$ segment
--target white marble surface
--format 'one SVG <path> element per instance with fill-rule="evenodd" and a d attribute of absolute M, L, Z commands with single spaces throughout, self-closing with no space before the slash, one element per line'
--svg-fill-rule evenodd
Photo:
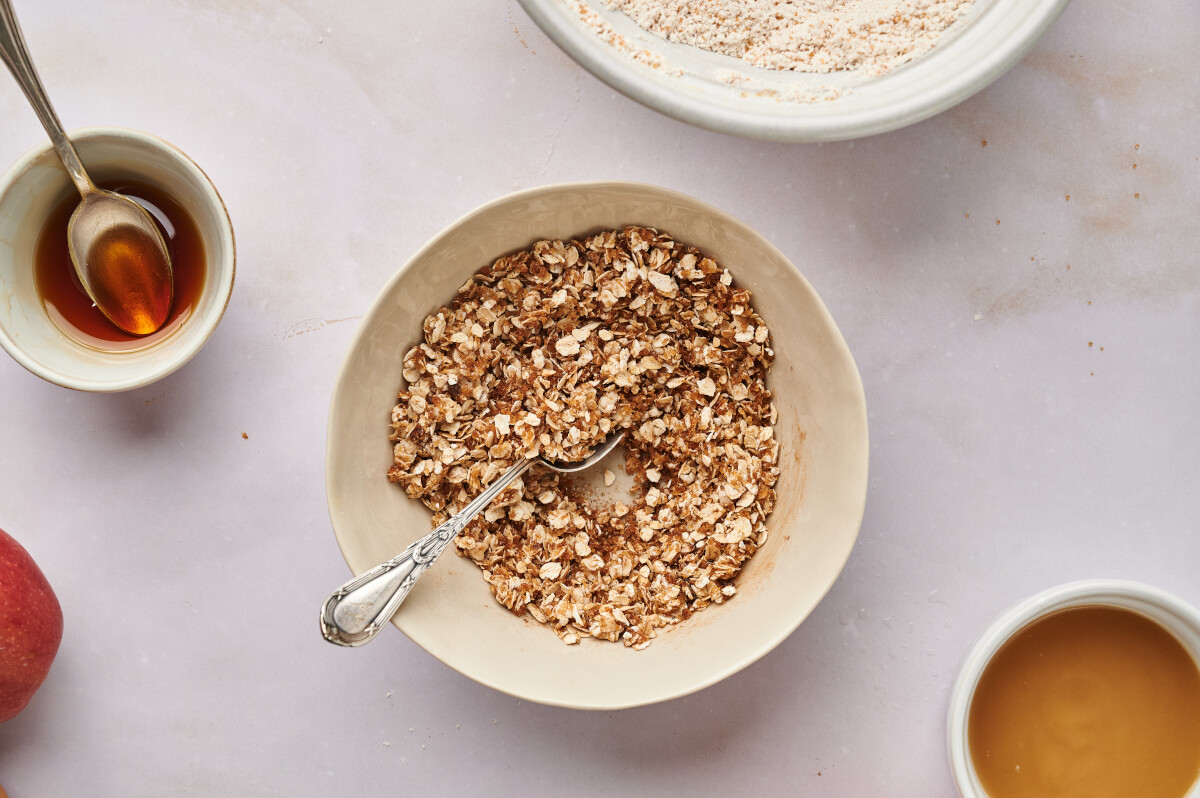
<path fill-rule="evenodd" d="M 1077 577 L 1114 576 L 1145 580 L 1200 604 L 1200 459 L 1200 222 L 1200 4 L 1076 1 L 1023 63 L 978 96 L 920 126 L 858 142 L 819 146 L 763 144 L 692 129 L 617 96 L 549 44 L 513 1 L 215 2 L 16 0 L 30 46 L 66 125 L 115 124 L 149 130 L 177 143 L 206 169 L 226 198 L 239 242 L 239 276 L 224 324 L 196 360 L 156 386 L 117 396 L 82 395 L 48 385 L 0 357 L 0 525 L 26 544 L 56 587 L 67 620 L 64 642 L 48 680 L 24 714 L 0 727 L 0 781 L 12 796 L 302 796 L 416 794 L 749 794 L 951 796 L 943 729 L 949 686 L 962 655 L 993 616 L 1028 593 Z M 791 256 L 822 295 L 854 351 L 866 388 L 872 433 L 870 495 L 858 545 L 837 585 L 800 629 L 762 661 L 711 689 L 662 705 L 604 715 L 545 708 L 488 691 L 443 666 L 393 630 L 364 650 L 338 650 L 318 638 L 318 603 L 347 573 L 328 524 L 323 489 L 324 423 L 332 379 L 358 318 L 391 272 L 437 230 L 480 203 L 512 190 L 560 180 L 641 179 L 684 191 L 744 218 Z M 0 79 L 0 162 L 10 163 L 43 135 L 21 94 Z"/>

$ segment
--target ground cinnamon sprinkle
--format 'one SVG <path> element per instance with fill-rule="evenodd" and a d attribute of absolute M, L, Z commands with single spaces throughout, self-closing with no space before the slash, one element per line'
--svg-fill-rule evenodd
<path fill-rule="evenodd" d="M 636 480 L 631 502 L 602 505 L 583 496 L 561 475 L 535 466 L 500 495 L 455 541 L 460 554 L 476 561 L 500 604 L 549 626 L 568 644 L 590 636 L 643 649 L 660 630 L 736 593 L 735 576 L 767 538 L 766 520 L 774 506 L 778 451 L 773 429 L 777 414 L 764 379 L 773 359 L 769 331 L 752 306 L 749 291 L 735 287 L 729 273 L 703 254 L 652 229 L 626 228 L 575 241 L 544 241 L 484 268 L 462 287 L 453 301 L 424 320 L 424 340 L 404 356 L 405 387 L 392 414 L 393 464 L 388 477 L 435 511 L 434 524 L 446 520 L 519 458 L 540 454 L 555 460 L 579 460 L 614 429 L 626 430 L 627 470 Z"/>

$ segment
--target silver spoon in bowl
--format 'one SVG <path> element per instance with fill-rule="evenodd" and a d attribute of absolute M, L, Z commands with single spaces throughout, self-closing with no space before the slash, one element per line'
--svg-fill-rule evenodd
<path fill-rule="evenodd" d="M 367 643 L 385 626 L 409 593 L 417 580 L 440 556 L 457 534 L 507 486 L 536 462 L 558 473 L 572 473 L 584 470 L 600 461 L 614 449 L 624 437 L 623 431 L 611 435 L 584 460 L 572 463 L 558 463 L 539 458 L 527 458 L 513 465 L 459 512 L 425 536 L 407 547 L 400 555 L 361 574 L 340 587 L 322 605 L 320 623 L 322 635 L 329 642 L 344 646 L 358 646 Z"/>
<path fill-rule="evenodd" d="M 0 0 L 0 55 L 33 106 L 82 199 L 68 223 L 68 249 L 81 284 L 98 309 L 119 328 L 133 335 L 147 335 L 159 329 L 168 317 L 173 300 L 173 275 L 168 247 L 153 218 L 140 204 L 117 193 L 95 187 L 50 103 L 31 60 L 10 0 Z"/>

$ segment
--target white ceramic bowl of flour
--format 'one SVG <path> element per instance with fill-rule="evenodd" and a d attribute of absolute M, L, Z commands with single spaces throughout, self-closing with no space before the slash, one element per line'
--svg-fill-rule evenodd
<path fill-rule="evenodd" d="M 880 133 L 920 121 L 959 103 L 999 77 L 1023 56 L 1064 9 L 1070 0 L 975 0 L 929 51 L 877 77 L 850 71 L 815 73 L 758 68 L 743 60 L 660 38 L 639 27 L 629 16 L 608 7 L 606 0 L 520 0 L 521 4 L 547 35 L 589 71 L 627 96 L 678 119 L 710 129 L 749 137 L 785 141 L 826 141 L 850 139 Z M 920 3 L 897 0 L 898 6 L 920 7 Z"/>

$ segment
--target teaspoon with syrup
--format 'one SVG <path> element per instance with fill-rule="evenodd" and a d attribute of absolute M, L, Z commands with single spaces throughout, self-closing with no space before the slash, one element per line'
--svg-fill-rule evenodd
<path fill-rule="evenodd" d="M 174 290 L 172 267 L 168 247 L 152 216 L 134 200 L 96 187 L 67 136 L 45 92 L 31 60 L 10 0 L 0 0 L 0 55 L 33 106 L 82 199 L 68 223 L 68 249 L 83 288 L 100 311 L 119 328 L 133 335 L 147 335 L 159 329 L 170 314 Z"/>

